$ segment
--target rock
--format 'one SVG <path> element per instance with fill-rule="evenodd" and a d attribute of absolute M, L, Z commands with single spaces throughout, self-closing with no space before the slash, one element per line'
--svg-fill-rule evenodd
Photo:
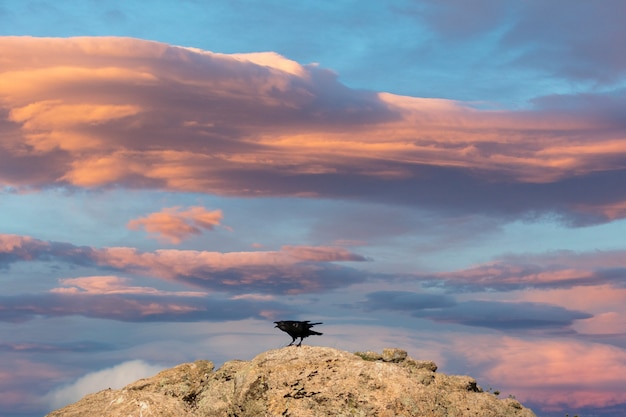
<path fill-rule="evenodd" d="M 386 362 L 393 362 L 395 363 L 404 361 L 407 357 L 407 352 L 404 350 L 396 348 L 384 348 L 382 355 L 382 360 Z"/>
<path fill-rule="evenodd" d="M 407 358 L 404 363 L 404 365 L 409 367 L 413 367 L 417 369 L 424 369 L 428 370 L 432 372 L 435 372 L 438 368 L 434 361 L 426 360 L 415 360 L 411 358 Z"/>
<path fill-rule="evenodd" d="M 163 417 L 238 416 L 242 417 L 273 416 L 309 417 L 318 416 L 371 416 L 390 417 L 394 416 L 467 417 L 536 417 L 531 411 L 512 399 L 499 400 L 495 395 L 482 391 L 473 378 L 466 376 L 451 376 L 435 373 L 436 365 L 431 361 L 418 361 L 409 357 L 401 349 L 386 349 L 382 356 L 371 352 L 356 354 L 325 347 L 301 346 L 271 350 L 260 354 L 249 361 L 229 361 L 216 371 L 211 362 L 203 361 L 180 365 L 149 378 L 140 380 L 120 390 L 105 390 L 85 397 L 76 403 L 50 413 L 47 417 L 85 417 L 89 416 L 128 417 L 150 416 Z"/>
<path fill-rule="evenodd" d="M 363 360 L 372 361 L 382 360 L 382 356 L 380 353 L 371 351 L 367 351 L 363 352 L 355 352 L 354 354 L 362 358 Z"/>

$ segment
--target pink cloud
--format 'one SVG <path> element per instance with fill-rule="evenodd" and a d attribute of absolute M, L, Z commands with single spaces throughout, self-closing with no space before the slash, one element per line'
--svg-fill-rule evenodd
<path fill-rule="evenodd" d="M 570 288 L 528 289 L 511 293 L 512 297 L 516 300 L 554 304 L 569 308 L 585 311 L 592 313 L 593 317 L 576 321 L 571 327 L 579 333 L 587 335 L 626 335 L 626 289 L 617 286 L 605 285 L 582 286 Z"/>
<path fill-rule="evenodd" d="M 154 294 L 122 293 L 102 293 L 82 291 L 51 291 L 47 293 L 31 295 L 1 297 L 4 308 L 0 312 L 0 320 L 11 322 L 22 322 L 37 317 L 58 317 L 79 315 L 84 317 L 101 318 L 123 321 L 190 321 L 240 316 L 245 317 L 256 314 L 251 306 L 241 305 L 242 312 L 227 311 L 225 303 L 213 303 L 225 311 L 216 311 L 214 306 L 207 307 L 208 298 L 199 296 L 185 297 L 177 294 L 173 295 L 164 293 Z"/>
<path fill-rule="evenodd" d="M 481 339 L 465 335 L 453 343 L 453 349 L 460 354 L 482 374 L 482 378 L 490 384 L 504 384 L 507 390 L 523 402 L 541 404 L 544 409 L 567 410 L 583 407 L 604 407 L 626 402 L 626 393 L 623 389 L 623 376 L 626 371 L 626 353 L 623 349 L 603 344 L 587 343 L 571 339 L 544 339 L 524 340 L 508 337 L 489 337 L 482 334 Z"/>
<path fill-rule="evenodd" d="M 56 381 L 63 377 L 63 372 L 53 366 L 53 365 L 41 362 L 36 362 L 11 355 L 3 354 L 3 358 L 0 362 L 0 407 L 6 410 L 11 409 L 15 410 L 32 411 L 29 409 L 35 409 L 40 405 L 41 395 L 36 391 L 40 387 L 49 387 Z"/>
<path fill-rule="evenodd" d="M 576 331 L 582 334 L 593 335 L 626 335 L 626 312 L 619 308 L 619 311 L 613 311 L 597 314 L 592 318 L 580 321 L 573 326 Z M 624 297 L 623 301 L 626 300 Z"/>
<path fill-rule="evenodd" d="M 593 271 L 569 268 L 557 269 L 550 269 L 534 268 L 528 265 L 513 265 L 500 262 L 480 265 L 470 269 L 449 273 L 443 273 L 438 276 L 445 279 L 450 276 L 454 280 L 467 282 L 477 286 L 488 286 L 492 283 L 501 286 L 512 285 L 533 286 L 567 284 L 585 283 L 594 277 Z"/>
<path fill-rule="evenodd" d="M 164 291 L 149 287 L 132 286 L 128 285 L 129 280 L 127 279 L 114 276 L 92 276 L 88 277 L 72 278 L 61 279 L 60 282 L 64 287 L 54 288 L 49 292 L 64 294 L 97 294 L 101 295 L 108 294 L 141 294 L 163 296 L 202 297 L 207 295 L 207 293 L 201 292 L 177 291 Z"/>
<path fill-rule="evenodd" d="M 0 254 L 6 255 L 0 258 L 0 266 L 19 261 L 39 261 L 56 259 L 70 264 L 89 265 L 100 268 L 112 268 L 132 274 L 158 278 L 203 288 L 248 293 L 298 293 L 315 292 L 348 285 L 365 280 L 366 274 L 336 264 L 340 262 L 366 261 L 364 257 L 338 247 L 288 246 L 276 251 L 228 252 L 216 252 L 172 249 L 143 252 L 134 248 L 124 247 L 93 248 L 89 247 L 77 247 L 70 244 L 55 242 L 47 242 L 27 237 L 0 234 Z M 56 292 L 122 291 L 125 283 L 116 277 L 106 277 L 102 279 L 91 278 L 63 281 L 71 286 Z"/>
<path fill-rule="evenodd" d="M 182 282 L 197 286 L 233 291 L 283 292 L 292 293 L 315 292 L 334 287 L 348 285 L 365 278 L 357 278 L 356 271 L 333 265 L 329 262 L 354 261 L 362 261 L 366 259 L 341 248 L 288 247 L 277 251 L 235 252 L 226 253 L 202 251 L 160 250 L 153 252 L 140 252 L 130 248 L 107 248 L 97 251 L 96 262 L 100 265 L 104 265 L 135 273 L 147 274 L 170 280 Z"/>
<path fill-rule="evenodd" d="M 622 250 L 589 252 L 557 251 L 544 254 L 506 255 L 495 261 L 474 266 L 461 270 L 441 273 L 426 277 L 430 284 L 443 283 L 452 287 L 456 286 L 479 291 L 490 289 L 507 290 L 513 290 L 525 288 L 569 288 L 579 286 L 596 286 L 604 284 L 614 284 L 620 282 L 626 272 L 626 254 Z"/>
<path fill-rule="evenodd" d="M 340 247 L 308 246 L 282 246 L 281 251 L 297 259 L 305 261 L 330 262 L 341 261 L 364 261 L 367 259 L 362 256 L 358 255 Z"/>
<path fill-rule="evenodd" d="M 528 301 L 539 302 L 560 302 L 568 305 L 572 308 L 589 311 L 600 312 L 600 309 L 607 309 L 626 308 L 626 289 L 608 284 L 602 284 L 598 285 L 582 286 L 569 288 L 531 289 L 515 292 L 516 298 Z"/>
<path fill-rule="evenodd" d="M 165 208 L 160 212 L 152 213 L 147 216 L 132 220 L 128 222 L 128 228 L 132 230 L 137 230 L 141 228 L 163 240 L 169 241 L 172 243 L 179 243 L 193 235 L 201 234 L 205 230 L 211 230 L 220 225 L 223 217 L 221 210 L 208 211 L 203 207 L 195 206 L 184 210 L 179 207 Z"/>
<path fill-rule="evenodd" d="M 4 253 L 21 252 L 22 247 L 30 246 L 32 250 L 33 246 L 39 247 L 46 246 L 45 242 L 37 240 L 31 237 L 27 236 L 23 236 L 11 234 L 0 234 L 0 251 Z M 22 252 L 23 256 L 27 256 L 26 253 Z"/>
<path fill-rule="evenodd" d="M 20 323 L 37 318 L 49 318 L 69 316 L 78 316 L 130 322 L 184 322 L 240 320 L 253 317 L 258 318 L 266 311 L 290 312 L 292 309 L 279 302 L 260 297 L 226 298 L 193 292 L 189 293 L 178 291 L 156 291 L 150 288 L 127 287 L 121 288 L 117 285 L 110 285 L 102 290 L 103 285 L 94 284 L 95 277 L 86 283 L 82 280 L 66 283 L 73 286 L 53 289 L 44 293 L 12 295 L 0 295 L 0 322 Z M 59 351 L 63 346 L 28 345 L 4 344 L 0 349 L 12 351 L 23 349 L 30 351 Z M 75 348 L 69 345 L 64 350 L 79 350 L 80 346 Z M 87 345 L 87 349 L 96 349 L 99 347 Z"/>
<path fill-rule="evenodd" d="M 105 248 L 98 251 L 96 255 L 97 261 L 102 264 L 120 268 L 130 267 L 154 269 L 154 271 L 163 271 L 165 275 L 183 274 L 197 268 L 203 267 L 219 269 L 224 269 L 235 267 L 277 265 L 293 265 L 303 261 L 316 261 L 320 262 L 339 261 L 361 261 L 365 259 L 342 248 L 312 247 L 290 247 L 277 251 L 229 252 L 225 253 L 221 252 L 167 249 L 150 252 L 141 252 L 131 248 L 119 247 Z"/>
<path fill-rule="evenodd" d="M 613 203 L 605 204 L 581 203 L 576 207 L 577 211 L 584 213 L 588 213 L 596 216 L 603 217 L 609 220 L 615 220 L 620 219 L 626 217 L 626 200 L 622 201 L 617 201 Z"/>
<path fill-rule="evenodd" d="M 514 111 L 477 110 L 457 101 L 408 97 L 349 89 L 338 82 L 334 72 L 312 65 L 302 65 L 274 53 L 226 55 L 128 38 L 92 38 L 46 39 L 22 37 L 0 37 L 4 63 L 0 75 L 0 107 L 7 118 L 1 121 L 7 133 L 0 143 L 0 183 L 17 187 L 65 186 L 94 187 L 117 185 L 246 196 L 280 195 L 352 197 L 424 205 L 433 209 L 495 211 L 501 214 L 529 211 L 564 212 L 576 222 L 607 221 L 625 216 L 623 206 L 626 196 L 622 191 L 626 156 L 622 121 L 605 115 L 622 112 L 624 104 L 618 100 L 604 100 L 603 111 L 596 110 L 597 97 L 577 97 L 575 109 L 568 107 L 570 97 L 539 103 L 536 110 Z M 164 238 L 177 241 L 195 230 L 172 226 L 173 234 L 156 232 Z M 580 197 L 578 181 L 599 192 Z M 28 159 L 37 169 L 20 169 Z M 613 184 L 604 189 L 593 184 Z"/>

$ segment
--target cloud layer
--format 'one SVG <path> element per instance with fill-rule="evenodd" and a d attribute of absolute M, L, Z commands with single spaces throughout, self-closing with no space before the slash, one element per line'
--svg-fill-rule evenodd
<path fill-rule="evenodd" d="M 291 294 L 318 292 L 346 286 L 365 280 L 365 276 L 354 269 L 337 264 L 341 262 L 364 262 L 366 258 L 342 248 L 336 247 L 286 246 L 279 251 L 233 252 L 228 253 L 188 250 L 159 250 L 152 252 L 142 252 L 134 248 L 122 247 L 101 248 L 79 247 L 68 243 L 48 242 L 25 236 L 0 235 L 0 268 L 6 268 L 15 262 L 56 261 L 69 265 L 102 268 L 143 276 L 156 277 L 168 281 L 183 283 L 197 288 L 241 294 L 250 293 Z M 125 292 L 130 294 L 139 290 L 120 289 L 120 279 L 113 277 L 99 277 L 95 280 L 87 278 L 64 280 L 72 287 L 54 291 L 58 294 L 106 294 Z M 142 293 L 154 293 L 143 289 Z"/>
<path fill-rule="evenodd" d="M 370 292 L 356 306 L 366 311 L 390 311 L 436 322 L 494 329 L 506 332 L 543 331 L 600 335 L 619 321 L 624 282 L 623 254 L 616 252 L 580 254 L 567 252 L 521 257 L 510 256 L 496 262 L 462 271 L 416 276 L 369 273 L 365 267 L 358 269 L 341 265 L 346 262 L 365 262 L 367 258 L 339 247 L 285 246 L 279 251 L 261 251 L 224 253 L 187 250 L 162 250 L 142 252 L 132 248 L 116 247 L 105 248 L 79 247 L 66 243 L 44 241 L 24 236 L 0 235 L 0 267 L 7 269 L 20 262 L 57 263 L 71 268 L 80 267 L 98 271 L 114 271 L 138 278 L 149 279 L 156 285 L 160 282 L 181 284 L 195 290 L 175 291 L 161 289 L 148 285 L 133 285 L 131 279 L 113 275 L 96 275 L 59 279 L 59 285 L 42 294 L 3 295 L 0 321 L 19 322 L 39 316 L 54 317 L 77 315 L 125 321 L 208 321 L 271 318 L 294 310 L 292 306 L 276 300 L 280 295 L 315 294 L 358 284 L 392 282 L 409 284 L 424 283 L 424 292 L 389 290 Z M 500 299 L 462 297 L 466 293 L 481 294 L 498 292 Z M 586 286 L 587 302 L 576 302 L 575 290 Z M 614 302 L 608 303 L 608 292 L 615 294 Z M 558 303 L 567 296 L 571 303 Z M 568 295 L 554 296 L 558 290 Z"/>
<path fill-rule="evenodd" d="M 436 294 L 424 294 L 402 291 L 381 291 L 367 294 L 367 299 L 363 304 L 366 310 L 383 310 L 402 311 L 415 317 L 424 318 L 443 323 L 453 323 L 471 326 L 505 330 L 511 332 L 521 330 L 549 328 L 553 329 L 566 328 L 572 325 L 575 320 L 592 318 L 591 314 L 578 311 L 574 311 L 558 306 L 548 304 L 523 302 L 472 301 L 456 302 L 453 297 Z"/>
<path fill-rule="evenodd" d="M 315 65 L 302 65 L 274 53 L 226 55 L 127 38 L 82 38 L 56 39 L 0 37 L 3 56 L 0 84 L 0 121 L 4 134 L 1 142 L 0 179 L 6 187 L 22 189 L 56 186 L 91 187 L 127 186 L 244 196 L 325 196 L 400 203 L 451 212 L 489 213 L 504 216 L 558 213 L 573 225 L 606 221 L 626 217 L 626 153 L 624 143 L 626 125 L 618 116 L 626 106 L 622 96 L 595 94 L 539 98 L 534 109 L 516 111 L 479 110 L 455 101 L 407 97 L 350 89 L 338 82 L 335 73 Z M 162 234 L 166 225 L 154 217 L 131 222 L 131 227 L 156 227 L 164 238 L 179 240 L 186 236 Z M 180 222 L 182 214 L 162 213 L 161 217 Z M 187 223 L 189 233 L 197 233 L 197 225 Z M 590 191 L 583 196 L 577 191 L 583 188 Z"/>
<path fill-rule="evenodd" d="M 504 256 L 495 261 L 458 271 L 452 271 L 429 276 L 419 277 L 425 280 L 425 285 L 446 288 L 451 291 L 508 291 L 532 288 L 548 289 L 553 288 L 571 288 L 579 286 L 594 286 L 607 284 L 623 288 L 626 283 L 626 252 L 621 250 L 579 253 L 572 251 L 560 251 L 542 254 L 512 255 Z"/>

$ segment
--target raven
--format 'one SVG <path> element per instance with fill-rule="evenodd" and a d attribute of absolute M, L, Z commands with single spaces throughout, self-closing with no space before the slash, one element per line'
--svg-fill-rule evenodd
<path fill-rule="evenodd" d="M 293 345 L 297 338 L 300 338 L 300 342 L 296 345 L 301 347 L 302 340 L 307 337 L 311 335 L 321 335 L 323 334 L 309 329 L 314 326 L 324 323 L 310 323 L 310 321 L 277 321 L 274 322 L 279 329 L 289 334 L 293 339 L 291 343 L 287 346 Z"/>

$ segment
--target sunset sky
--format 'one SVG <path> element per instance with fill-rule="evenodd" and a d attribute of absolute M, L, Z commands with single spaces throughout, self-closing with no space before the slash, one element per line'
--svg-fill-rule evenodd
<path fill-rule="evenodd" d="M 125 384 L 183 362 L 209 358 L 218 366 L 228 359 L 245 359 L 287 344 L 291 338 L 273 327 L 273 320 L 316 320 L 324 336 L 307 338 L 304 343 L 354 351 L 400 347 L 417 359 L 434 360 L 442 373 L 473 375 L 483 388 L 514 396 L 542 417 L 618 417 L 626 407 L 626 35 L 624 0 L 551 0 L 225 1 L 0 1 L 0 408 L 3 417 L 36 417 L 77 400 L 88 393 Z"/>

